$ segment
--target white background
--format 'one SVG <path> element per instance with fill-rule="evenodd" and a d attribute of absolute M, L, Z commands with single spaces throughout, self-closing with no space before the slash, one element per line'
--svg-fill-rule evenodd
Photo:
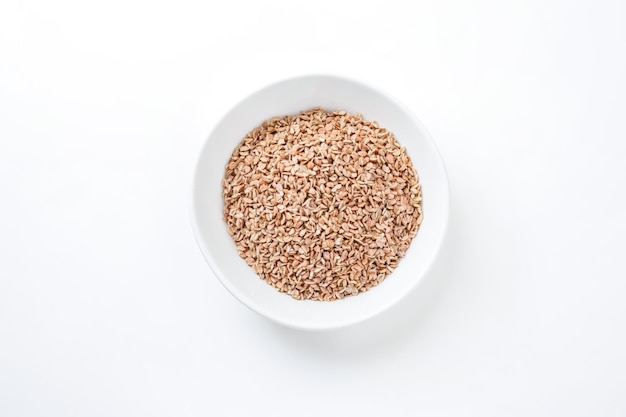
<path fill-rule="evenodd" d="M 321 416 L 626 416 L 626 167 L 626 4 L 622 1 L 478 1 L 363 2 L 121 1 L 93 2 L 0 0 L 0 416 Z M 188 219 L 190 182 L 197 153 L 216 121 L 246 94 L 282 78 L 311 73 L 328 73 L 353 77 L 384 89 L 409 106 L 433 134 L 448 168 L 453 198 L 448 238 L 431 273 L 403 303 L 371 321 L 344 330 L 309 334 L 279 327 L 243 307 L 214 278 L 195 243 Z"/>

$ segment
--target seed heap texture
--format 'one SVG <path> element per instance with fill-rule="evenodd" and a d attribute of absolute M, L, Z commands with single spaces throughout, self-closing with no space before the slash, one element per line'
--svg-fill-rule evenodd
<path fill-rule="evenodd" d="M 224 219 L 240 255 L 263 280 L 296 299 L 335 300 L 366 291 L 383 281 L 397 266 L 399 261 L 405 254 L 422 221 L 421 188 L 417 174 L 409 158 L 392 133 L 374 122 L 365 120 L 358 114 L 349 114 L 344 111 L 326 112 L 319 107 L 296 115 L 272 118 L 246 135 L 234 151 L 226 167 L 223 183 Z"/>

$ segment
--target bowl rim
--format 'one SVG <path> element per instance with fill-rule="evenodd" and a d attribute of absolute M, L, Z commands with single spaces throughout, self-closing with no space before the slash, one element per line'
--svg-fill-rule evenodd
<path fill-rule="evenodd" d="M 365 82 L 351 77 L 323 73 L 319 74 L 304 74 L 279 79 L 254 90 L 238 100 L 232 105 L 216 120 L 199 148 L 193 165 L 191 187 L 188 204 L 190 223 L 194 237 L 204 258 L 213 274 L 227 291 L 235 298 L 249 309 L 283 326 L 298 330 L 321 331 L 338 329 L 348 327 L 368 320 L 388 310 L 399 303 L 415 290 L 429 272 L 439 255 L 448 232 L 450 212 L 450 188 L 447 170 L 439 148 L 430 133 L 409 107 L 385 90 L 371 83 Z M 196 214 L 196 209 L 198 172 L 206 149 L 210 144 L 210 139 L 217 127 L 236 109 L 250 98 L 284 83 L 298 81 L 308 79 L 329 79 L 354 84 L 382 95 L 407 114 L 411 120 L 425 136 L 432 147 L 442 171 L 442 204 L 440 208 L 443 221 L 443 226 L 435 241 L 431 243 L 434 250 L 423 271 L 405 291 L 361 315 L 352 318 L 340 319 L 331 324 L 303 325 L 266 309 L 252 298 L 240 292 L 226 277 L 219 267 L 210 250 L 205 245 L 201 238 L 202 234 Z"/>

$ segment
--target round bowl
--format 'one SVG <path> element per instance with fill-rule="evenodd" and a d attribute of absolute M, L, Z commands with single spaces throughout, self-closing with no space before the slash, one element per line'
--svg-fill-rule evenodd
<path fill-rule="evenodd" d="M 444 164 L 432 139 L 419 120 L 403 105 L 385 93 L 359 82 L 339 77 L 314 75 L 295 78 L 275 83 L 252 94 L 229 111 L 214 128 L 199 155 L 193 181 L 191 204 L 191 222 L 199 246 L 212 271 L 230 293 L 246 306 L 277 323 L 294 328 L 308 330 L 325 330 L 351 325 L 375 316 L 395 304 L 415 287 L 427 272 L 434 260 L 443 240 L 449 216 L 449 188 Z M 416 169 L 422 186 L 423 203 L 423 219 L 420 229 L 398 266 L 383 282 L 366 292 L 336 301 L 295 300 L 288 295 L 278 291 L 257 276 L 239 255 L 223 219 L 222 181 L 226 164 L 235 148 L 245 135 L 263 121 L 272 117 L 298 113 L 314 107 L 321 107 L 327 110 L 344 110 L 350 113 L 361 113 L 365 119 L 376 121 L 382 126 L 393 132 L 400 145 L 404 146 Z"/>

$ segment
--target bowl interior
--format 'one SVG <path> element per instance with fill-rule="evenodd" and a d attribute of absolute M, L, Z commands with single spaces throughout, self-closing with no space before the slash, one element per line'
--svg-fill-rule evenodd
<path fill-rule="evenodd" d="M 197 241 L 209 265 L 222 284 L 240 301 L 257 312 L 281 324 L 299 329 L 318 330 L 336 328 L 359 322 L 375 315 L 397 302 L 416 285 L 433 261 L 443 239 L 448 218 L 449 199 L 447 178 L 442 160 L 429 134 L 407 108 L 388 96 L 360 83 L 338 77 L 322 76 L 308 76 L 280 82 L 254 93 L 234 107 L 214 128 L 200 154 L 195 173 L 192 195 L 191 218 Z M 374 120 L 394 133 L 399 143 L 405 147 L 418 173 L 423 193 L 423 222 L 407 253 L 393 273 L 377 286 L 364 293 L 333 302 L 298 300 L 279 292 L 259 278 L 238 254 L 234 243 L 227 231 L 223 220 L 222 181 L 225 165 L 235 147 L 247 133 L 268 118 L 296 113 L 319 106 L 327 110 L 343 110 L 353 113 L 361 113 L 365 119 Z"/>

